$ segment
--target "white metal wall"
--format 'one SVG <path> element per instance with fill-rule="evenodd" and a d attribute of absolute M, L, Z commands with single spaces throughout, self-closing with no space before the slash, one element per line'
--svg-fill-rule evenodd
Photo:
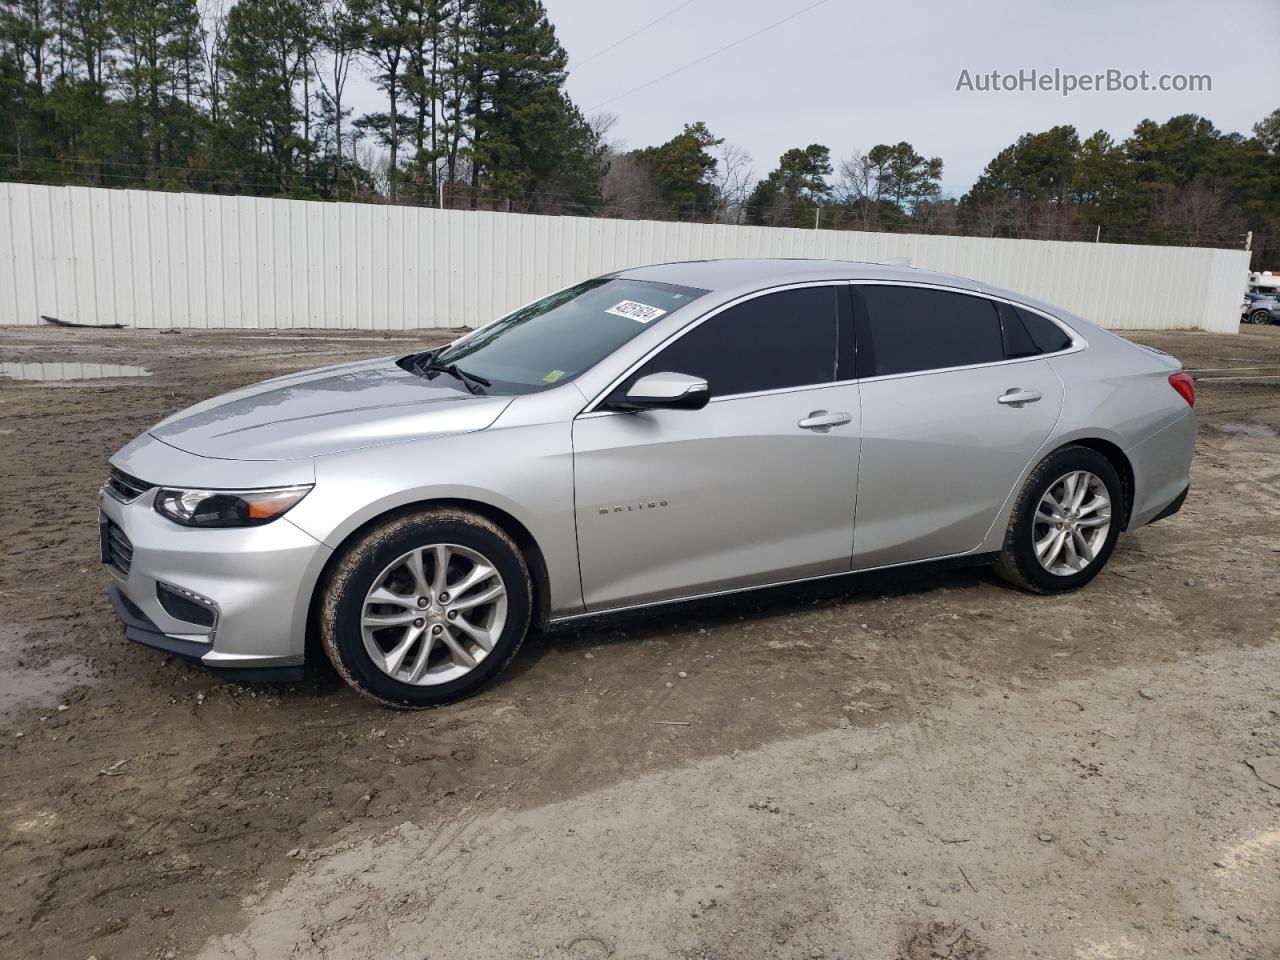
<path fill-rule="evenodd" d="M 1250 255 L 1232 250 L 728 226 L 436 210 L 404 207 L 0 183 L 0 324 L 36 324 L 42 314 L 77 323 L 150 327 L 346 328 L 396 329 L 479 325 L 553 289 L 622 267 L 693 258 L 767 256 L 875 260 L 908 256 L 914 266 L 970 277 L 1055 303 L 1108 327 L 1151 329 L 1193 328 L 1234 333 Z"/>

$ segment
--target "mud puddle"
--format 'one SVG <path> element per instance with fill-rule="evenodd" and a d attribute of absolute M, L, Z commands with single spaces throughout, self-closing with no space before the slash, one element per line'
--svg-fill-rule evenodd
<path fill-rule="evenodd" d="M 8 717 L 21 708 L 45 706 L 55 709 L 61 696 L 76 686 L 93 681 L 94 677 L 88 660 L 83 657 L 65 654 L 54 657 L 43 656 L 45 645 L 38 631 L 29 631 L 9 626 L 0 626 L 0 718 Z"/>
<path fill-rule="evenodd" d="M 1226 422 L 1215 426 L 1221 432 L 1257 438 L 1274 438 L 1280 436 L 1280 431 L 1266 424 L 1238 422 Z"/>

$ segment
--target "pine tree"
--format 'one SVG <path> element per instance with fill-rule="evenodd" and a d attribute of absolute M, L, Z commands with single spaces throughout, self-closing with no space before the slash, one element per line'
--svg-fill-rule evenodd
<path fill-rule="evenodd" d="M 663 144 L 634 151 L 631 156 L 648 172 L 650 180 L 663 201 L 670 205 L 670 213 L 675 218 L 696 217 L 699 212 L 714 204 L 714 188 L 712 177 L 716 167 L 716 160 L 710 149 L 724 142 L 709 131 L 705 123 L 700 121 L 685 125 L 682 132 Z"/>
<path fill-rule="evenodd" d="M 226 98 L 224 122 L 218 129 L 214 155 L 221 158 L 221 163 L 246 174 L 233 186 L 246 192 L 304 196 L 311 191 L 310 182 L 299 177 L 313 146 L 299 132 L 305 117 L 294 92 L 310 69 L 309 56 L 314 25 L 311 8 L 296 0 L 239 0 L 228 16 L 225 54 Z"/>
<path fill-rule="evenodd" d="M 389 153 L 387 188 L 389 201 L 396 202 L 401 173 L 399 151 L 404 134 L 400 122 L 401 101 L 404 94 L 404 66 L 407 61 L 407 48 L 412 41 L 415 0 L 356 0 L 353 11 L 360 24 L 359 29 L 365 57 L 375 68 L 374 81 L 387 96 L 388 110 L 384 122 L 377 121 L 365 128 L 377 130 Z"/>
<path fill-rule="evenodd" d="M 539 0 L 477 0 L 471 8 L 471 45 L 461 65 L 467 92 L 466 116 L 471 129 L 469 158 L 472 207 L 477 206 L 483 188 L 491 201 L 516 199 L 550 179 L 563 156 L 567 129 L 573 120 L 562 92 L 567 58 Z"/>
<path fill-rule="evenodd" d="M 781 156 L 778 167 L 757 185 L 746 204 L 747 222 L 751 224 L 765 224 L 777 226 L 808 226 L 814 224 L 817 207 L 829 199 L 832 190 L 826 179 L 832 172 L 829 148 L 819 144 L 811 144 L 804 148 L 792 148 Z"/>
<path fill-rule="evenodd" d="M 125 123 L 130 139 L 128 151 L 133 162 L 146 164 L 149 175 L 159 175 L 159 167 L 181 165 L 192 151 L 195 124 L 194 105 L 195 84 L 200 70 L 199 53 L 199 16 L 193 0 L 108 0 L 107 11 L 117 50 L 113 79 L 123 101 Z"/>

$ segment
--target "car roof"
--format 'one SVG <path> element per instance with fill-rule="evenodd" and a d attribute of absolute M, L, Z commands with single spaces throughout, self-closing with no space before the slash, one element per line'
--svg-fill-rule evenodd
<path fill-rule="evenodd" d="M 931 283 L 968 289 L 980 289 L 982 284 L 963 278 L 894 264 L 816 259 L 758 258 L 733 258 L 683 261 L 658 264 L 619 271 L 614 276 L 691 286 L 717 292 L 731 289 L 760 289 L 789 283 L 822 280 L 890 280 Z"/>
<path fill-rule="evenodd" d="M 999 297 L 1035 308 L 1063 320 L 1096 326 L 1067 311 L 1026 295 L 992 286 L 972 279 L 890 263 L 812 259 L 765 258 L 729 258 L 671 262 L 621 270 L 610 275 L 618 278 L 644 280 L 700 288 L 716 294 L 716 300 L 723 301 L 775 286 L 815 281 L 870 280 L 931 284 Z"/>

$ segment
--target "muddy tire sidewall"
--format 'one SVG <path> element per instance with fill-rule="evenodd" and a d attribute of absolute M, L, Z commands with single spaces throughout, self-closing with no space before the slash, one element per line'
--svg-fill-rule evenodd
<path fill-rule="evenodd" d="M 1106 564 L 1113 552 L 1124 522 L 1124 489 L 1117 471 L 1104 456 L 1093 449 L 1081 446 L 1069 446 L 1054 452 L 1043 460 L 1029 475 L 1015 505 L 1005 542 L 997 567 L 1007 578 L 1021 586 L 1039 593 L 1056 593 L 1078 589 L 1093 579 Z M 1096 475 L 1106 486 L 1112 505 L 1112 522 L 1106 538 L 1092 563 L 1077 573 L 1066 576 L 1054 574 L 1045 569 L 1036 556 L 1034 546 L 1034 518 L 1042 497 L 1062 476 L 1076 470 L 1086 470 Z"/>
<path fill-rule="evenodd" d="M 532 606 L 532 581 L 520 550 L 504 531 L 485 518 L 463 511 L 436 509 L 407 514 L 377 526 L 348 547 L 332 569 L 320 600 L 319 625 L 321 643 L 337 672 L 358 692 L 384 705 L 404 709 L 421 709 L 445 705 L 472 695 L 487 685 L 513 657 L 528 631 Z M 456 544 L 479 552 L 495 566 L 507 589 L 506 621 L 494 648 L 473 670 L 453 680 L 435 685 L 413 685 L 394 679 L 376 665 L 365 648 L 361 624 L 364 601 L 374 579 L 391 563 L 413 549 L 435 543 Z"/>

